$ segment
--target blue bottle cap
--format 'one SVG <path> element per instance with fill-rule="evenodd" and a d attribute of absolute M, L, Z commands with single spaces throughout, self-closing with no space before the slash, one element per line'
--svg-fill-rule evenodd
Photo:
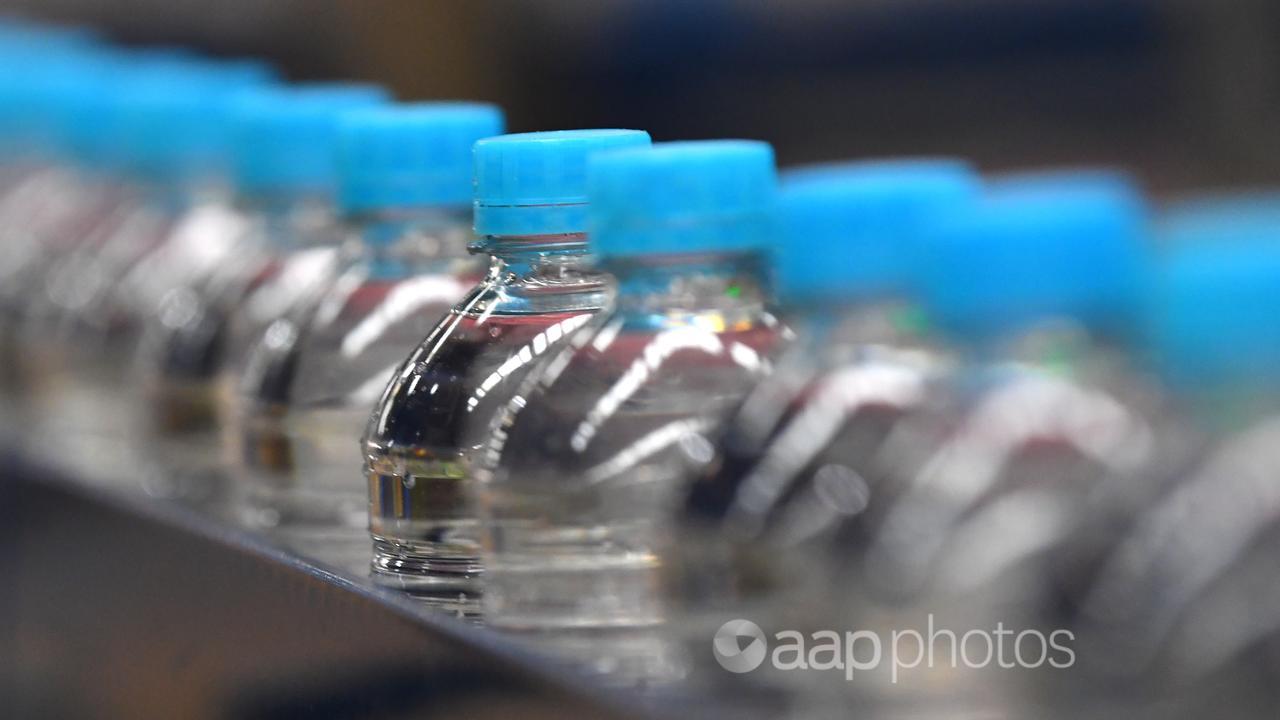
<path fill-rule="evenodd" d="M 233 109 L 233 125 L 235 177 L 239 190 L 246 194 L 312 194 L 331 196 L 336 192 L 338 171 L 336 144 L 340 119 L 346 112 L 387 102 L 390 98 L 386 90 L 376 85 L 353 83 L 333 83 L 294 86 L 251 93 L 240 98 Z"/>
<path fill-rule="evenodd" d="M 86 166 L 124 172 L 135 171 L 139 143 L 162 144 L 166 135 L 178 132 L 166 123 L 130 134 L 127 114 L 143 103 L 143 98 L 161 96 L 161 91 L 149 89 L 154 85 L 177 88 L 184 96 L 190 88 L 204 84 L 200 79 L 207 62 L 187 50 L 178 48 L 114 49 L 96 54 L 91 62 L 81 62 L 54 102 L 56 119 L 51 122 L 51 127 L 56 127 L 61 143 L 74 159 Z"/>
<path fill-rule="evenodd" d="M 101 45 L 104 39 L 97 30 L 86 26 L 72 25 L 47 25 L 23 21 L 19 19 L 7 18 L 0 20 L 0 48 L 9 48 L 20 49 L 29 53 L 44 54 L 70 48 L 81 49 Z"/>
<path fill-rule="evenodd" d="M 100 81 L 109 76 L 109 55 L 95 50 L 78 48 L 46 49 L 40 53 L 0 49 L 0 143 L 8 154 L 58 155 L 66 152 L 66 124 L 73 108 L 99 92 Z"/>
<path fill-rule="evenodd" d="M 1147 325 L 1158 364 L 1171 385 L 1195 388 L 1225 384 L 1259 384 L 1273 387 L 1280 383 L 1280 323 L 1275 322 L 1276 309 L 1280 307 L 1280 228 L 1265 230 L 1255 227 L 1248 238 L 1240 234 L 1238 226 L 1225 228 L 1232 242 L 1222 242 L 1219 234 L 1202 225 L 1199 231 L 1206 242 L 1189 242 L 1173 248 L 1154 273 L 1147 307 Z"/>
<path fill-rule="evenodd" d="M 959 207 L 930 223 L 921 236 L 920 250 L 914 262 L 919 294 L 932 320 L 944 331 L 979 341 L 1015 332 L 1046 320 L 1065 319 L 1105 333 L 1127 331 L 1132 323 L 1146 248 L 1148 217 L 1146 206 L 1135 185 L 1112 173 L 1066 173 L 1056 178 L 1040 174 L 1024 183 L 1007 178 L 996 182 L 981 201 Z"/>
<path fill-rule="evenodd" d="M 1142 194 L 1137 182 L 1131 174 L 1117 168 L 1085 166 L 1042 169 L 1008 172 L 992 175 L 987 179 L 986 186 L 991 192 L 1004 195 L 1022 194 L 1027 195 L 1069 193 L 1129 195 L 1140 199 Z"/>
<path fill-rule="evenodd" d="M 397 208 L 468 204 L 472 195 L 472 148 L 477 140 L 500 134 L 505 126 L 502 111 L 494 105 L 468 102 L 427 102 L 354 111 L 346 116 L 341 125 L 339 142 L 340 182 L 340 205 L 345 212 L 357 212 L 378 208 Z"/>
<path fill-rule="evenodd" d="M 910 292 L 911 259 L 922 226 L 960 205 L 976 202 L 981 188 L 980 178 L 970 165 L 956 159 L 903 159 L 855 162 L 809 167 L 784 173 L 779 200 L 780 235 L 774 247 L 776 289 L 783 304 L 854 300 L 876 296 L 904 296 Z"/>
<path fill-rule="evenodd" d="M 264 86 L 278 83 L 282 80 L 279 70 L 269 62 L 255 58 L 237 57 L 239 58 L 222 58 L 206 60 L 199 70 L 213 81 L 233 86 Z"/>
<path fill-rule="evenodd" d="M 255 63 L 229 65 L 218 63 L 193 67 L 185 71 L 140 72 L 130 81 L 123 82 L 115 93 L 118 142 L 125 155 L 123 162 L 129 170 L 154 180 L 178 183 L 227 176 L 231 170 L 229 159 L 233 152 L 231 118 L 237 99 L 249 92 L 267 87 L 274 76 L 268 66 Z"/>
<path fill-rule="evenodd" d="M 184 48 L 119 49 L 90 45 L 43 47 L 10 52 L 0 40 L 0 133 L 15 143 L 9 146 L 78 161 L 86 165 L 124 171 L 155 170 L 164 148 L 190 146 L 193 130 L 206 133 L 212 124 L 226 119 L 213 102 L 231 91 L 264 84 L 275 75 L 263 62 L 206 60 Z M 225 141 L 215 152 L 227 155 Z"/>
<path fill-rule="evenodd" d="M 1280 190 L 1259 189 L 1250 191 L 1198 196 L 1180 200 L 1164 208 L 1157 225 L 1160 241 L 1167 245 L 1177 245 L 1186 242 L 1222 242 L 1236 239 L 1253 240 L 1258 234 L 1280 228 Z"/>
<path fill-rule="evenodd" d="M 511 134 L 480 140 L 474 146 L 474 206 L 475 232 L 479 235 L 499 235 L 516 236 L 584 233 L 587 228 L 587 157 L 600 151 L 650 145 L 649 135 L 644 131 L 617 129 L 573 130 Z"/>
<path fill-rule="evenodd" d="M 803 182 L 828 180 L 847 175 L 852 171 L 859 171 L 865 168 L 872 169 L 883 167 L 889 169 L 901 168 L 904 172 L 916 168 L 925 171 L 935 168 L 941 169 L 956 168 L 965 171 L 972 171 L 972 166 L 964 160 L 947 156 L 903 156 L 865 159 L 825 161 L 785 167 L 779 170 L 779 179 L 782 186 Z"/>
<path fill-rule="evenodd" d="M 592 252 L 601 258 L 652 254 L 766 250 L 775 233 L 776 175 L 773 150 L 767 143 L 743 140 L 713 140 L 655 144 L 651 147 L 613 151 L 594 156 L 589 164 L 589 233 Z"/>

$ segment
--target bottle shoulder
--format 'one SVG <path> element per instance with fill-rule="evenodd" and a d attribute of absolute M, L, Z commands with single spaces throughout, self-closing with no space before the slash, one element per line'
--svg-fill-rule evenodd
<path fill-rule="evenodd" d="M 454 454 L 466 452 L 477 445 L 492 416 L 529 372 L 591 317 L 589 310 L 531 314 L 492 312 L 495 300 L 492 288 L 483 283 L 441 319 L 392 376 L 376 405 L 365 438 L 366 449 L 408 450 Z"/>
<path fill-rule="evenodd" d="M 472 286 L 475 278 L 447 273 L 425 273 L 398 279 L 384 278 L 368 265 L 358 262 L 337 278 L 317 302 L 299 347 L 292 405 L 304 410 L 327 406 L 373 406 L 388 380 L 418 343 L 422 342 Z"/>
<path fill-rule="evenodd" d="M 598 318 L 544 366 L 503 411 L 490 462 L 504 477 L 525 477 L 550 472 L 584 477 L 592 472 L 620 472 L 624 466 L 656 458 L 697 435 L 711 433 L 761 378 L 768 374 L 785 341 L 780 324 L 768 313 L 760 313 L 729 326 L 705 317 L 706 322 L 661 323 L 650 317 L 619 316 Z"/>

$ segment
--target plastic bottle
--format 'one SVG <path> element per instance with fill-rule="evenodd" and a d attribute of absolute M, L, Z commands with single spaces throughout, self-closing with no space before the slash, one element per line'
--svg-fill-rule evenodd
<path fill-rule="evenodd" d="M 238 102 L 234 111 L 235 183 L 246 226 L 237 235 L 176 236 L 131 274 L 144 285 L 173 264 L 186 268 L 179 286 L 166 282 L 160 289 L 162 300 L 149 317 L 138 354 L 137 368 L 147 407 L 146 446 L 154 462 L 142 480 L 148 493 L 176 498 L 218 514 L 230 512 L 220 425 L 219 376 L 241 337 L 257 337 L 252 325 L 265 325 L 305 299 L 336 271 L 343 234 L 335 216 L 337 126 L 343 113 L 384 102 L 388 96 L 380 87 L 356 84 L 321 84 L 260 91 Z M 234 335 L 232 319 L 240 312 L 245 322 Z M 220 258 L 216 264 L 205 262 L 205 251 Z M 155 287 L 138 291 L 141 297 L 154 296 Z"/>
<path fill-rule="evenodd" d="M 754 384 L 768 372 L 785 334 L 767 305 L 766 252 L 774 230 L 775 174 L 771 147 L 753 141 L 705 141 L 661 144 L 649 148 L 603 154 L 592 160 L 590 175 L 591 245 L 602 266 L 616 277 L 616 300 L 511 400 L 492 437 L 483 481 L 477 486 L 485 528 L 485 619 L 490 625 L 526 633 L 569 653 L 585 655 L 593 668 L 623 682 L 665 682 L 684 673 L 679 656 L 664 651 L 661 635 L 650 632 L 667 620 L 669 598 L 661 593 L 661 572 L 683 549 L 671 545 L 672 520 L 685 477 L 711 457 L 711 439 Z"/>
<path fill-rule="evenodd" d="M 374 546 L 373 577 L 376 583 L 407 590 L 447 610 L 470 614 L 478 608 L 480 568 L 476 519 L 470 497 L 474 455 L 485 440 L 492 415 L 505 404 L 526 374 L 605 304 L 606 278 L 588 267 L 586 169 L 588 155 L 604 150 L 650 144 L 647 133 L 631 130 L 576 130 L 507 135 L 480 141 L 475 145 L 474 198 L 475 250 L 491 257 L 487 275 L 431 332 L 394 374 L 374 409 L 362 442 L 369 490 L 370 526 Z"/>
<path fill-rule="evenodd" d="M 25 181 L 12 189 L 6 204 L 20 213 L 16 223 L 5 223 L 23 230 L 22 234 L 36 240 L 37 271 L 16 273 L 26 286 L 39 287 L 44 278 L 43 264 L 98 241 L 114 223 L 122 205 L 135 205 L 140 191 L 133 175 L 141 148 L 125 129 L 125 119 L 138 87 L 167 78 L 174 81 L 195 78 L 194 72 L 213 78 L 212 66 L 187 52 L 165 49 L 121 51 L 103 48 L 66 51 L 53 57 L 30 59 L 12 69 L 22 90 L 14 101 L 26 111 L 19 114 L 26 129 L 23 142 L 32 147 Z"/>
<path fill-rule="evenodd" d="M 952 215 L 926 238 L 920 263 L 925 310 L 941 332 L 957 344 L 965 362 L 951 385 L 950 410 L 961 423 L 946 432 L 942 447 L 928 447 L 915 468 L 916 500 L 937 492 L 947 495 L 946 523 L 956 522 L 1001 486 L 1020 489 L 1019 454 L 1050 436 L 1068 453 L 1103 466 L 1105 474 L 1137 471 L 1150 449 L 1148 412 L 1135 412 L 1148 399 L 1128 352 L 1133 348 L 1135 314 L 1148 238 L 1148 211 L 1137 189 L 1121 175 L 1068 173 L 1012 178 L 994 184 L 984 201 Z M 913 566 L 925 556 L 927 543 L 894 539 L 891 531 L 882 549 L 908 552 Z M 1120 436 L 1132 441 L 1120 448 L 1110 445 Z"/>
<path fill-rule="evenodd" d="M 225 198 L 228 181 L 225 159 L 229 152 L 229 109 L 237 96 L 270 81 L 271 71 L 264 66 L 245 63 L 225 64 L 208 62 L 136 73 L 120 82 L 95 114 L 110 142 L 119 144 L 118 181 L 129 186 L 129 192 L 94 229 L 67 254 L 51 260 L 39 292 L 29 297 L 20 328 L 20 341 L 29 379 L 38 380 L 34 431 L 38 437 L 59 438 L 54 459 L 87 477 L 127 474 L 136 464 L 137 392 L 127 381 L 145 316 L 137 305 L 118 302 L 115 294 L 121 280 L 145 257 L 163 244 L 187 211 L 203 203 Z"/>
<path fill-rule="evenodd" d="M 49 261 L 68 251 L 92 229 L 123 194 L 83 170 L 82 159 L 71 141 L 74 112 L 84 95 L 95 93 L 103 75 L 113 64 L 101 53 L 84 48 L 37 51 L 24 45 L 4 48 L 0 71 L 0 134 L 4 134 L 7 155 L 4 191 L 0 198 L 0 245 L 5 250 L 0 257 L 0 353 L 3 357 L 6 418 L 17 423 L 28 386 L 20 360 L 18 330 L 28 299 L 40 291 Z"/>
<path fill-rule="evenodd" d="M 754 389 L 717 444 L 716 461 L 693 483 L 685 507 L 684 599 L 702 612 L 720 611 L 792 628 L 830 614 L 822 587 L 851 560 L 843 548 L 854 543 L 894 493 L 891 470 L 880 465 L 884 443 L 903 419 L 925 408 L 934 386 L 949 375 L 955 361 L 924 326 L 921 310 L 911 292 L 911 269 L 923 227 L 978 199 L 981 180 L 965 163 L 949 160 L 885 160 L 798 170 L 785 175 L 779 202 L 782 233 L 774 251 L 775 275 L 783 313 L 797 337 L 777 363 L 777 370 Z"/>
<path fill-rule="evenodd" d="M 1149 212 L 1133 182 L 1112 173 L 1078 171 L 995 180 L 983 201 L 961 208 L 924 234 L 919 265 L 924 309 L 939 333 L 956 348 L 961 363 L 924 412 L 917 414 L 886 442 L 884 454 L 900 488 L 889 506 L 849 552 L 851 573 L 842 578 L 840 623 L 885 633 L 906 628 L 930 635 L 935 656 L 948 657 L 952 647 L 942 628 L 961 638 L 969 631 L 1006 632 L 1002 664 L 946 662 L 889 680 L 888 672 L 867 674 L 851 689 L 902 707 L 922 701 L 987 712 L 1010 712 L 1036 694 L 1033 684 L 1050 677 L 1071 654 L 1048 646 L 1050 637 L 1066 644 L 1078 606 L 1109 545 L 1148 500 L 1162 492 L 1183 452 L 1165 428 L 1170 416 L 1160 392 L 1134 361 L 1136 309 L 1149 241 Z M 1009 638 L 1028 630 L 1037 631 L 1047 659 L 1036 671 L 1013 672 Z"/>
<path fill-rule="evenodd" d="M 63 337 L 55 317 L 62 301 L 91 295 L 95 284 L 66 271 L 91 261 L 100 265 L 99 250 L 120 234 L 147 236 L 154 223 L 133 221 L 152 214 L 146 186 L 137 175 L 141 133 L 126 133 L 125 115 L 134 114 L 144 94 L 138 91 L 166 80 L 176 86 L 180 80 L 202 85 L 249 81 L 241 66 L 231 70 L 183 52 L 168 50 L 127 51 L 84 46 L 45 57 L 24 55 L 6 69 L 6 92 L 18 90 L 7 112 L 15 112 L 22 130 L 20 144 L 27 152 L 23 171 L 0 203 L 0 226 L 5 228 L 7 252 L 0 269 L 5 322 L 0 339 L 10 357 L 11 389 L 17 389 L 14 407 L 24 409 L 23 430 L 33 441 L 30 450 L 61 462 L 77 455 L 53 439 L 62 434 L 37 427 L 48 409 L 40 396 L 59 367 L 50 359 Z M 149 144 L 157 144 L 155 133 L 144 136 Z M 3 220 L 6 207 L 13 216 Z"/>
<path fill-rule="evenodd" d="M 1152 276 L 1147 311 L 1153 358 L 1188 424 L 1182 442 L 1200 451 L 1171 490 L 1146 507 L 1140 520 L 1115 548 L 1091 589 L 1085 609 L 1080 656 L 1092 672 L 1081 684 L 1096 685 L 1099 677 L 1123 682 L 1134 705 L 1150 701 L 1152 691 L 1176 691 L 1187 707 L 1242 716 L 1274 705 L 1275 593 L 1280 586 L 1274 565 L 1280 534 L 1280 505 L 1275 482 L 1280 472 L 1280 331 L 1273 318 L 1280 299 L 1280 226 L 1259 224 L 1254 216 L 1220 214 L 1183 216 L 1165 227 L 1165 237 L 1177 240 Z"/>
<path fill-rule="evenodd" d="M 491 105 L 458 102 L 417 104 L 358 111 L 345 118 L 340 132 L 340 207 L 345 222 L 359 238 L 358 254 L 316 302 L 273 320 L 245 358 L 238 379 L 239 413 L 231 427 L 240 437 L 240 461 L 248 489 L 248 522 L 296 552 L 364 573 L 369 572 L 368 491 L 358 482 L 359 460 L 353 449 L 387 380 L 409 353 L 482 277 L 483 264 L 467 251 L 474 240 L 471 227 L 472 144 L 503 132 L 502 111 Z"/>

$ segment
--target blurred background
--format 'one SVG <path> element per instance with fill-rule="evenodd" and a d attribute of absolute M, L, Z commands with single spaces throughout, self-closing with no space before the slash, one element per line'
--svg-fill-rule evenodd
<path fill-rule="evenodd" d="M 508 111 L 512 130 L 613 126 L 647 128 L 657 140 L 737 136 L 771 140 L 783 164 L 885 154 L 956 154 L 970 157 L 987 171 L 1051 164 L 1113 163 L 1131 167 L 1158 195 L 1202 188 L 1253 186 L 1280 181 L 1280 3 L 1266 0 L 798 0 L 771 3 L 730 0 L 496 0 L 492 2 L 389 0 L 0 0 L 0 10 L 45 20 L 93 25 L 122 43 L 191 44 L 216 55 L 259 55 L 276 61 L 291 79 L 343 78 L 376 80 L 391 86 L 402 99 L 469 98 L 500 102 Z"/>

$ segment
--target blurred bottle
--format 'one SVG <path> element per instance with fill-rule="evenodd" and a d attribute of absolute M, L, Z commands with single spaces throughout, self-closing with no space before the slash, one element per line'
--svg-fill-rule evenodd
<path fill-rule="evenodd" d="M 137 369 L 147 407 L 145 445 L 153 463 L 141 479 L 148 493 L 173 497 L 216 513 L 229 512 L 217 381 L 228 359 L 276 318 L 288 315 L 297 304 L 306 302 L 337 271 L 343 234 L 336 220 L 335 199 L 337 182 L 336 139 L 339 118 L 348 111 L 385 102 L 387 95 L 380 87 L 355 84 L 316 85 L 259 91 L 238 101 L 234 109 L 235 179 L 239 211 L 228 223 L 193 217 L 130 274 L 142 298 L 156 293 L 150 283 L 173 266 L 183 267 L 180 285 L 165 281 L 158 306 L 151 309 L 138 353 Z"/>
<path fill-rule="evenodd" d="M 1006 642 L 1002 664 L 923 667 L 890 685 L 884 675 L 867 674 L 853 691 L 870 690 L 898 707 L 1007 712 L 1039 694 L 1031 679 L 1053 674 L 1074 656 L 1047 646 L 1054 633 L 1073 627 L 1082 598 L 1108 549 L 1146 503 L 1162 492 L 1184 455 L 1162 397 L 1133 361 L 1135 313 L 1149 234 L 1148 211 L 1137 189 L 1124 177 L 1106 173 L 1068 172 L 994 180 L 982 202 L 961 208 L 924 234 L 919 262 L 923 307 L 939 332 L 956 346 L 962 362 L 931 404 L 885 442 L 884 458 L 898 475 L 899 491 L 877 522 L 852 550 L 854 573 L 843 577 L 841 617 L 846 625 L 879 628 L 946 628 L 959 637 L 970 630 L 1041 633 L 1032 659 L 1046 653 L 1039 673 L 1010 669 L 1012 647 Z M 933 645 L 934 655 L 946 657 L 955 642 L 942 635 Z"/>
<path fill-rule="evenodd" d="M 663 566 L 687 548 L 672 547 L 671 522 L 684 477 L 711 458 L 711 438 L 753 385 L 768 372 L 786 335 L 766 306 L 766 252 L 774 230 L 775 175 L 772 149 L 767 144 L 747 141 L 706 141 L 668 144 L 598 155 L 589 166 L 591 248 L 603 267 L 616 277 L 616 298 L 608 311 L 579 333 L 508 404 L 492 436 L 478 490 L 485 527 L 485 619 L 491 625 L 522 632 L 589 661 L 594 669 L 624 681 L 658 682 L 682 675 L 681 660 L 667 652 L 651 630 L 668 619 L 660 575 Z"/>
<path fill-rule="evenodd" d="M 158 187 L 150 183 L 152 214 L 168 218 L 159 242 L 149 242 L 146 234 L 118 232 L 103 254 L 112 261 L 101 273 L 119 279 L 114 283 L 92 278 L 96 268 L 90 263 L 84 271 L 90 277 L 80 281 L 108 285 L 99 300 L 73 312 L 73 322 L 97 326 L 122 324 L 130 329 L 125 336 L 134 337 L 171 292 L 198 281 L 230 258 L 247 233 L 253 203 L 239 200 L 235 179 L 237 109 L 245 99 L 266 91 L 275 77 L 270 68 L 252 60 L 201 61 L 200 67 L 168 78 L 168 83 L 156 83 L 135 102 L 129 102 L 120 113 L 123 138 L 115 146 L 128 152 L 120 162 L 144 178 L 163 177 Z M 187 92 L 172 86 L 179 83 L 195 83 Z"/>
<path fill-rule="evenodd" d="M 11 220 L 0 222 L 5 229 L 8 252 L 0 266 L 0 299 L 4 307 L 0 341 L 10 360 L 6 365 L 14 398 L 37 400 L 33 408 L 15 402 L 14 407 L 29 410 L 22 424 L 23 433 L 32 439 L 32 451 L 60 461 L 73 456 L 33 423 L 45 415 L 41 397 L 23 397 L 48 387 L 50 343 L 61 336 L 55 318 L 59 302 L 90 292 L 69 279 L 66 269 L 94 256 L 107 240 L 134 228 L 138 209 L 145 206 L 146 188 L 136 175 L 139 146 L 126 121 L 140 88 L 167 80 L 177 85 L 179 78 L 194 78 L 198 69 L 203 80 L 242 81 L 245 67 L 231 63 L 210 64 L 185 51 L 162 48 L 125 51 L 98 46 L 62 51 L 52 57 L 24 57 L 8 69 L 15 74 L 19 93 L 14 100 L 29 158 L 21 181 L 13 185 L 1 205 L 13 213 Z"/>
<path fill-rule="evenodd" d="M 717 444 L 716 459 L 690 488 L 682 532 L 689 533 L 679 581 L 688 603 L 700 613 L 721 613 L 733 608 L 739 615 L 790 627 L 822 617 L 814 607 L 830 579 L 830 569 L 851 561 L 845 548 L 865 542 L 866 526 L 883 511 L 894 491 L 890 469 L 880 466 L 884 444 L 902 418 L 924 407 L 932 390 L 954 367 L 946 351 L 936 345 L 910 292 L 910 274 L 922 227 L 977 200 L 980 184 L 977 173 L 958 160 L 901 160 L 856 163 L 795 171 L 785 175 L 779 204 L 782 234 L 773 254 L 779 297 L 797 338 L 778 361 L 777 371 L 755 387 Z"/>
<path fill-rule="evenodd" d="M 468 250 L 473 241 L 470 212 L 473 143 L 502 132 L 503 116 L 495 106 L 470 103 L 424 103 L 354 112 L 343 121 L 340 140 L 340 206 L 346 222 L 358 236 L 358 254 L 318 298 L 274 319 L 239 364 L 237 413 L 228 428 L 239 437 L 239 459 L 248 489 L 248 524 L 264 530 L 296 552 L 365 573 L 369 570 L 368 492 L 361 482 L 356 443 L 386 382 L 413 349 L 483 275 L 483 265 Z"/>
<path fill-rule="evenodd" d="M 53 164 L 65 161 L 65 147 L 58 140 L 59 119 L 57 101 L 66 98 L 61 93 L 71 89 L 75 73 L 90 75 L 93 64 L 101 60 L 107 51 L 91 33 L 61 33 L 58 28 L 42 28 L 5 21 L 0 27 L 0 170 L 0 208 L 8 207 L 5 195 L 33 174 Z"/>
<path fill-rule="evenodd" d="M 1078 518 L 1071 504 L 1106 480 L 1138 470 L 1151 458 L 1152 440 L 1148 421 L 1155 413 L 1149 383 L 1136 375 L 1132 356 L 1135 314 L 1148 241 L 1149 216 L 1139 190 L 1123 176 L 1108 173 L 1064 172 L 1060 174 L 1013 176 L 992 182 L 985 200 L 952 214 L 926 234 L 918 264 L 925 311 L 941 333 L 957 345 L 964 363 L 949 384 L 943 435 L 904 465 L 911 469 L 911 494 L 898 503 L 899 520 L 889 516 L 879 550 L 896 555 L 904 591 L 924 580 L 940 546 L 895 535 L 894 524 L 927 507 L 940 543 L 966 516 L 1004 493 L 1049 494 L 1044 503 L 1061 502 L 1062 518 Z M 963 569 L 974 577 L 949 579 L 975 585 L 1022 557 L 1013 552 Z M 1083 462 L 1083 473 L 1065 473 L 1059 461 Z M 1070 493 L 1065 499 L 1050 497 L 1059 489 Z M 1048 541 L 1052 535 L 1026 539 Z M 1056 482 L 1051 477 L 1076 478 Z"/>
<path fill-rule="evenodd" d="M 1152 281 L 1148 312 L 1154 358 L 1188 420 L 1187 444 L 1204 448 L 1173 489 L 1152 506 L 1113 553 L 1089 596 L 1081 655 L 1093 672 L 1087 681 L 1097 686 L 1099 678 L 1126 683 L 1133 702 L 1176 699 L 1191 717 L 1217 711 L 1234 716 L 1267 716 L 1278 702 L 1275 679 L 1280 670 L 1280 616 L 1276 611 L 1280 582 L 1275 559 L 1280 549 L 1280 453 L 1280 329 L 1273 314 L 1280 305 L 1280 225 L 1256 223 L 1257 216 L 1220 213 L 1177 216 L 1164 230 L 1181 241 L 1171 245 Z"/>
<path fill-rule="evenodd" d="M 835 630 L 831 608 L 844 601 L 831 590 L 852 559 L 848 550 L 888 503 L 894 489 L 892 473 L 879 465 L 881 447 L 898 424 L 924 406 L 953 365 L 949 354 L 935 343 L 910 292 L 910 271 L 921 228 L 978 197 L 978 175 L 961 161 L 901 159 L 805 167 L 785 173 L 779 200 L 780 234 L 773 253 L 774 277 L 785 320 L 797 335 L 778 359 L 774 372 L 754 387 L 716 442 L 715 458 L 693 477 L 677 529 L 681 553 L 667 562 L 667 581 L 679 598 L 680 639 L 699 662 L 690 677 L 721 695 L 784 705 L 796 713 L 830 710 L 826 703 L 845 684 L 843 674 L 774 672 L 767 663 L 748 675 L 727 675 L 702 648 L 730 618 L 749 618 L 766 632 Z"/>
<path fill-rule="evenodd" d="M 482 237 L 474 249 L 490 256 L 488 274 L 431 332 L 397 370 L 376 405 L 362 442 L 369 490 L 370 526 L 374 547 L 373 576 L 376 583 L 407 590 L 445 609 L 468 614 L 477 611 L 480 569 L 476 517 L 470 499 L 474 454 L 485 440 L 493 414 L 502 407 L 531 368 L 604 305 L 605 276 L 588 268 L 586 169 L 588 155 L 607 149 L 649 145 L 647 133 L 629 130 L 578 130 L 508 135 L 478 141 L 474 151 L 475 233 Z"/>
<path fill-rule="evenodd" d="M 51 258 L 58 257 L 87 235 L 120 196 L 80 151 L 77 110 L 86 98 L 100 92 L 98 85 L 116 64 L 105 50 L 90 46 L 35 48 L 29 42 L 5 43 L 0 46 L 0 133 L 3 137 L 5 177 L 0 187 L 0 342 L 7 421 L 16 425 L 27 386 L 17 350 L 19 321 L 30 297 L 42 290 L 44 273 Z"/>
<path fill-rule="evenodd" d="M 127 475 L 137 465 L 138 392 L 127 380 L 145 316 L 162 298 L 157 294 L 143 302 L 121 302 L 120 283 L 144 258 L 161 247 L 187 212 L 206 203 L 225 202 L 228 196 L 229 110 L 235 98 L 270 81 L 272 73 L 265 65 L 249 62 L 177 61 L 134 70 L 90 104 L 116 159 L 111 165 L 118 184 L 128 189 L 101 221 L 67 253 L 51 259 L 41 287 L 26 300 L 19 340 L 28 380 L 35 383 L 33 438 L 58 438 L 50 459 L 70 466 L 84 477 Z"/>
<path fill-rule="evenodd" d="M 24 58 L 9 69 L 16 77 L 18 96 L 14 98 L 27 159 L 23 181 L 14 186 L 4 204 L 20 214 L 12 224 L 20 236 L 35 240 L 37 265 L 101 238 L 102 228 L 114 221 L 119 205 L 133 202 L 139 192 L 131 176 L 136 145 L 130 143 L 123 122 L 131 94 L 141 83 L 186 75 L 204 63 L 187 51 L 164 48 L 129 50 L 90 47 L 62 51 L 51 57 Z M 41 288 L 44 275 L 42 271 L 13 273 L 27 286 Z"/>

